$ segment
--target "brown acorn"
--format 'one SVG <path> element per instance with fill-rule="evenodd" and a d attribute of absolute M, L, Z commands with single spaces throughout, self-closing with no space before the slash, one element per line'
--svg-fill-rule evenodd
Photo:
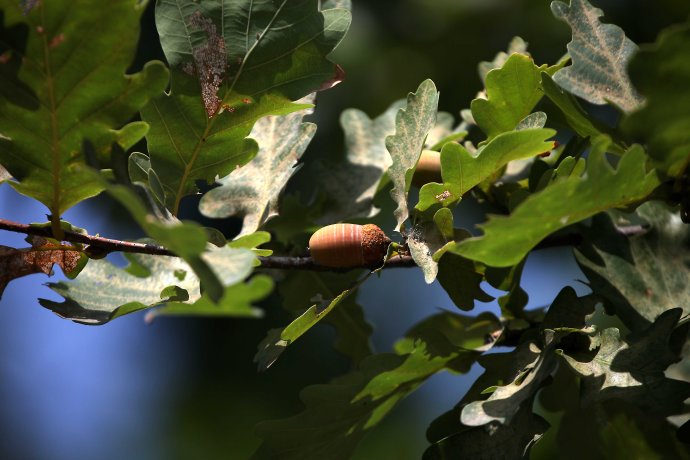
<path fill-rule="evenodd" d="M 309 247 L 312 258 L 318 265 L 341 268 L 356 267 L 376 267 L 383 262 L 390 240 L 378 226 L 371 224 L 362 225 L 342 223 L 326 226 L 316 231 L 310 238 Z"/>
<path fill-rule="evenodd" d="M 441 175 L 440 152 L 429 150 L 423 150 L 419 160 L 417 164 L 413 178 L 411 183 L 419 187 L 430 182 L 441 182 L 442 180 Z"/>

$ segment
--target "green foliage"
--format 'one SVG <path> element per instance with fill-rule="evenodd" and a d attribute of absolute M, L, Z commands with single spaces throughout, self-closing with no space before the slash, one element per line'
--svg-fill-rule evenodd
<path fill-rule="evenodd" d="M 690 312 L 690 288 L 687 282 L 690 264 L 690 229 L 672 212 L 660 203 L 648 202 L 638 208 L 637 215 L 647 221 L 649 227 L 645 234 L 631 238 L 625 238 L 617 232 L 613 222 L 605 216 L 596 221 L 598 232 L 591 239 L 593 246 L 584 248 L 576 253 L 578 262 L 588 278 L 593 290 L 607 299 L 626 326 L 633 331 L 639 331 L 646 328 L 661 314 L 668 309 L 681 307 L 686 315 Z"/>
<path fill-rule="evenodd" d="M 637 47 L 617 25 L 601 23 L 600 18 L 604 13 L 599 9 L 594 7 L 585 0 L 571 0 L 569 6 L 559 1 L 550 4 L 554 15 L 568 24 L 573 32 L 573 39 L 568 45 L 568 51 L 572 60 L 572 65 L 557 72 L 554 76 L 555 82 L 571 93 L 595 104 L 612 103 L 625 112 L 630 112 L 639 107 L 643 100 L 631 83 L 626 70 L 626 66 Z"/>
<path fill-rule="evenodd" d="M 511 161 L 533 157 L 550 150 L 554 144 L 548 141 L 556 132 L 550 129 L 527 129 L 506 132 L 499 135 L 494 138 L 474 155 L 458 144 L 452 143 L 446 144 L 441 152 L 441 170 L 444 184 L 432 183 L 426 184 L 421 188 L 419 202 L 415 207 L 418 211 L 424 211 L 434 206 L 450 206 L 459 202 L 463 195 L 502 168 Z"/>
<path fill-rule="evenodd" d="M 581 137 L 586 138 L 595 138 L 602 134 L 607 134 L 610 130 L 598 121 L 589 117 L 587 113 L 582 108 L 574 96 L 560 87 L 555 83 L 550 75 L 545 72 L 541 74 L 541 86 L 545 94 L 562 112 L 570 128 Z M 616 144 L 610 148 L 618 153 L 623 153 Z"/>
<path fill-rule="evenodd" d="M 301 395 L 306 407 L 304 412 L 292 418 L 262 423 L 257 427 L 259 435 L 266 440 L 254 458 L 309 459 L 346 459 L 350 457 L 361 437 L 374 426 L 402 399 L 435 373 L 447 368 L 466 373 L 478 355 L 492 345 L 485 342 L 485 337 L 500 331 L 500 323 L 490 314 L 472 318 L 449 313 L 443 313 L 429 318 L 415 327 L 396 346 L 396 354 L 389 353 L 373 355 L 364 359 L 356 371 L 338 378 L 326 385 L 316 385 L 305 388 Z"/>
<path fill-rule="evenodd" d="M 337 337 L 334 345 L 335 349 L 347 356 L 356 364 L 371 353 L 370 337 L 373 331 L 372 327 L 366 320 L 362 307 L 356 302 L 356 292 L 341 299 L 336 308 L 331 309 L 327 315 L 322 314 L 319 320 L 335 328 Z M 348 275 L 327 273 L 299 272 L 290 274 L 280 285 L 279 291 L 284 301 L 283 307 L 296 315 L 302 314 L 305 306 L 311 303 L 316 299 L 322 300 L 336 297 L 340 293 L 345 290 L 351 289 L 360 274 L 356 271 Z"/>
<path fill-rule="evenodd" d="M 283 329 L 273 329 L 267 332 L 267 337 L 258 345 L 258 351 L 254 359 L 258 364 L 259 370 L 266 370 L 273 364 L 284 351 L 286 347 L 291 344 L 324 318 L 357 288 L 353 286 L 334 297 L 312 305 L 303 313 Z M 360 284 L 363 280 L 355 284 Z"/>
<path fill-rule="evenodd" d="M 125 75 L 137 43 L 139 21 L 143 8 L 135 0 L 116 0 L 92 9 L 90 1 L 70 1 L 60 0 L 43 3 L 25 15 L 16 0 L 3 0 L 0 5 L 4 13 L 4 24 L 0 24 L 0 32 L 3 36 L 0 52 L 8 60 L 0 66 L 0 162 L 18 182 L 9 182 L 19 192 L 38 200 L 48 207 L 56 223 L 63 212 L 85 199 L 97 195 L 103 188 L 83 167 L 87 162 L 108 165 L 111 144 L 117 142 L 127 149 L 143 136 L 147 127 L 136 122 L 122 127 L 149 99 L 164 90 L 168 73 L 161 62 L 150 62 L 140 73 Z M 84 149 L 86 142 L 94 158 L 87 159 Z"/>
<path fill-rule="evenodd" d="M 477 363 L 484 370 L 454 407 L 431 423 L 424 458 L 538 458 L 621 457 L 690 458 L 688 448 L 677 441 L 669 417 L 687 417 L 690 386 L 689 298 L 690 234 L 684 222 L 690 214 L 688 90 L 690 31 L 686 25 L 663 30 L 655 44 L 637 48 L 616 25 L 601 23 L 602 12 L 584 0 L 552 3 L 553 15 L 569 24 L 573 36 L 566 58 L 537 67 L 521 38 L 514 38 L 507 51 L 479 65 L 480 91 L 458 125 L 452 113 L 438 112 L 439 92 L 431 79 L 373 119 L 360 109 L 345 109 L 339 120 L 345 136 L 345 152 L 307 150 L 319 124 L 329 123 L 329 113 L 315 110 L 317 94 L 342 80 L 345 72 L 330 59 L 350 24 L 350 1 L 158 0 L 154 17 L 171 76 L 161 62 L 147 63 L 139 73 L 125 74 L 135 55 L 142 4 L 134 0 L 103 2 L 53 0 L 35 3 L 0 0 L 0 180 L 49 207 L 51 224 L 20 225 L 0 219 L 0 227 L 44 237 L 27 248 L 0 247 L 0 289 L 18 277 L 59 268 L 72 280 L 48 284 L 65 301 L 39 300 L 42 305 L 66 319 L 95 326 L 147 308 L 147 322 L 159 316 L 260 317 L 265 307 L 278 327 L 268 330 L 254 357 L 260 370 L 280 374 L 290 359 L 268 369 L 297 339 L 326 327 L 334 328 L 334 347 L 350 365 L 348 374 L 303 390 L 304 412 L 289 418 L 261 423 L 256 430 L 263 441 L 253 458 L 345 459 L 357 454 L 357 443 L 387 416 L 399 402 L 438 372 L 467 373 Z M 495 298 L 485 292 L 488 284 L 497 290 L 499 314 L 430 312 L 387 352 L 375 352 L 370 341 L 374 331 L 356 294 L 360 285 L 391 265 L 410 265 L 412 259 L 428 284 L 436 279 L 459 309 L 466 311 Z M 348 271 L 318 265 L 306 257 L 315 223 L 372 220 L 399 233 L 382 268 L 356 267 Z M 566 286 L 548 307 L 527 309 L 528 294 L 520 285 L 527 258 L 536 247 L 571 245 L 593 293 L 580 296 Z M 92 235 L 59 219 L 63 211 L 105 189 L 146 236 L 143 246 Z M 208 218 L 243 217 L 240 235 L 233 235 L 224 221 L 214 229 L 180 218 L 200 182 L 218 184 L 201 195 L 199 209 Z M 422 184 L 415 208 L 412 180 L 423 149 L 439 152 L 441 183 Z M 461 200 L 473 200 L 495 213 L 479 226 L 483 236 L 455 226 L 475 225 Z M 622 120 L 598 121 L 578 99 L 622 109 Z M 124 269 L 104 258 L 114 250 L 128 250 Z M 385 294 L 377 307 L 397 319 L 396 306 Z M 303 339 L 290 353 L 302 353 L 309 340 Z"/>
<path fill-rule="evenodd" d="M 485 81 L 487 98 L 478 98 L 472 101 L 471 108 L 473 117 L 477 124 L 487 135 L 490 140 L 500 134 L 515 129 L 520 121 L 530 114 L 543 95 L 540 85 L 540 72 L 548 70 L 546 65 L 537 67 L 529 56 L 521 54 L 512 54 L 502 66 L 487 73 Z"/>
<path fill-rule="evenodd" d="M 646 172 L 644 151 L 638 146 L 632 147 L 619 162 L 617 169 L 613 169 L 604 156 L 611 142 L 606 138 L 598 138 L 593 145 L 588 158 L 586 173 L 582 176 L 571 176 L 564 180 L 557 181 L 540 192 L 529 197 L 508 217 L 494 217 L 482 227 L 485 235 L 463 241 L 451 250 L 463 256 L 492 266 L 507 267 L 517 263 L 546 236 L 560 229 L 611 208 L 620 207 L 642 200 L 650 194 L 660 182 L 655 171 Z"/>
<path fill-rule="evenodd" d="M 240 235 L 253 233 L 270 218 L 278 214 L 278 196 L 297 169 L 297 163 L 309 144 L 316 130 L 316 125 L 312 123 L 302 123 L 302 119 L 307 113 L 297 112 L 283 117 L 275 116 L 265 117 L 256 122 L 250 136 L 259 143 L 260 148 L 256 157 L 244 167 L 219 180 L 221 186 L 212 190 L 203 196 L 199 206 L 201 213 L 209 217 L 221 218 L 239 214 L 244 216 L 244 223 Z"/>
<path fill-rule="evenodd" d="M 563 357 L 570 367 L 582 376 L 582 404 L 614 398 L 631 401 L 648 411 L 668 415 L 679 413 L 684 409 L 682 402 L 690 396 L 690 383 L 667 378 L 663 371 L 671 364 L 677 361 L 679 352 L 672 341 L 673 333 L 682 314 L 681 309 L 671 309 L 662 313 L 650 327 L 624 340 L 620 337 L 620 331 L 616 328 L 605 329 L 593 337 L 592 346 L 598 348 L 596 355 L 588 362 L 564 354 Z M 683 327 L 683 333 L 687 336 L 687 327 Z"/>
<path fill-rule="evenodd" d="M 681 176 L 689 164 L 687 152 L 690 148 L 690 117 L 685 109 L 690 103 L 690 93 L 686 84 L 690 75 L 690 66 L 684 54 L 690 45 L 690 23 L 663 31 L 659 36 L 655 44 L 645 46 L 633 58 L 629 67 L 630 75 L 635 85 L 646 98 L 646 104 L 622 121 L 622 128 L 631 135 L 645 142 L 649 149 L 649 154 L 658 169 L 674 177 Z"/>
<path fill-rule="evenodd" d="M 196 180 L 203 180 L 210 183 L 218 176 L 225 176 L 254 157 L 258 149 L 256 141 L 247 138 L 253 125 L 259 118 L 269 115 L 283 115 L 306 107 L 290 102 L 319 89 L 324 84 L 337 78 L 336 68 L 326 57 L 340 41 L 349 26 L 350 13 L 343 9 L 318 10 L 316 2 L 302 2 L 296 7 L 287 7 L 286 2 L 264 5 L 254 12 L 252 1 L 218 1 L 166 0 L 157 3 L 156 18 L 162 46 L 172 70 L 171 94 L 161 94 L 142 110 L 142 118 L 152 126 L 147 139 L 151 161 L 165 189 L 166 205 L 177 215 L 182 197 L 196 191 Z"/>
<path fill-rule="evenodd" d="M 408 95 L 406 107 L 399 110 L 396 117 L 396 134 L 386 138 L 386 146 L 393 161 L 388 173 L 394 186 L 390 194 L 398 206 L 394 212 L 397 222 L 396 229 L 400 230 L 402 225 L 407 219 L 409 215 L 407 197 L 415 165 L 418 161 L 427 135 L 435 125 L 439 94 L 434 84 L 430 79 L 422 82 L 416 92 Z"/>
<path fill-rule="evenodd" d="M 383 175 L 391 163 L 391 158 L 386 148 L 386 137 L 395 133 L 395 120 L 398 110 L 404 105 L 404 101 L 396 101 L 378 117 L 372 120 L 362 111 L 355 109 L 347 109 L 340 115 L 340 124 L 345 133 L 346 157 L 332 162 L 319 163 L 314 174 L 319 188 L 323 191 L 326 201 L 323 212 L 319 217 L 319 222 L 327 224 L 355 218 L 368 218 L 377 214 L 379 210 L 374 206 L 373 201 Z"/>
<path fill-rule="evenodd" d="M 243 287 L 237 286 L 251 273 L 254 257 L 251 251 L 244 249 L 223 248 L 210 251 L 201 256 L 202 260 L 213 268 L 214 275 L 219 278 L 223 291 L 218 302 L 211 301 L 208 293 L 201 293 L 199 280 L 190 266 L 178 258 L 135 254 L 125 255 L 131 264 L 122 270 L 106 260 L 91 260 L 79 277 L 72 281 L 49 284 L 52 289 L 66 299 L 61 304 L 44 298 L 40 300 L 40 304 L 67 319 L 88 324 L 103 324 L 117 317 L 143 309 L 160 305 L 167 305 L 160 313 L 197 314 L 196 306 L 201 311 L 212 311 L 214 315 L 241 316 L 257 316 L 258 312 L 247 304 L 248 300 L 258 300 L 268 294 L 272 285 L 271 281 L 262 277 Z"/>

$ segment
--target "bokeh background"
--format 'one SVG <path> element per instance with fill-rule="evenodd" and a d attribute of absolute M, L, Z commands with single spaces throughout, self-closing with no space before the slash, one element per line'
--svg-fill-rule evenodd
<path fill-rule="evenodd" d="M 262 319 L 160 319 L 148 326 L 140 314 L 132 314 L 100 327 L 79 325 L 61 319 L 37 304 L 36 297 L 61 299 L 44 286 L 47 276 L 34 275 L 11 282 L 0 301 L 0 459 L 247 459 L 260 442 L 252 430 L 259 420 L 284 417 L 300 412 L 299 390 L 310 383 L 323 383 L 348 370 L 347 360 L 332 350 L 333 330 L 321 324 L 293 345 L 269 371 L 257 374 L 252 357 L 266 331 L 289 321 L 277 293 L 262 303 L 267 315 Z M 563 54 L 570 36 L 568 27 L 552 18 L 547 0 L 353 0 L 353 25 L 335 58 L 348 72 L 344 83 L 320 95 L 315 117 L 319 130 L 304 160 L 306 164 L 322 156 L 341 155 L 343 142 L 338 117 L 343 109 L 354 106 L 375 117 L 427 78 L 432 78 L 441 92 L 440 108 L 457 116 L 481 87 L 476 68 L 478 61 L 490 60 L 517 34 L 525 39 L 537 63 L 553 63 Z M 426 446 L 424 432 L 429 422 L 456 403 L 482 370 L 476 366 L 466 376 L 439 374 L 399 405 L 381 425 L 369 434 L 356 453 L 358 459 L 418 459 Z M 373 277 L 362 288 L 358 298 L 375 330 L 372 341 L 377 351 L 389 351 L 395 340 L 417 321 L 441 309 L 456 309 L 437 282 L 428 287 L 417 269 L 386 270 L 380 278 Z M 597 0 L 608 20 L 621 26 L 637 44 L 653 41 L 661 28 L 688 18 L 690 3 L 686 0 Z M 549 249 L 530 255 L 522 282 L 530 297 L 529 308 L 546 306 L 565 284 L 583 293 L 588 291 L 569 250 Z M 75 225 L 115 238 L 137 238 L 142 232 L 128 225 L 124 211 L 106 198 L 95 198 L 73 209 L 64 217 Z M 46 208 L 19 195 L 6 185 L 0 185 L 0 217 L 23 222 L 45 222 Z M 154 27 L 152 1 L 142 21 L 141 49 L 133 68 L 161 55 Z M 482 220 L 485 210 L 475 203 L 463 203 L 457 219 L 466 227 Z M 0 244 L 23 247 L 22 235 L 0 232 Z M 310 178 L 298 173 L 289 187 L 297 188 Z M 494 303 L 479 305 L 477 310 L 499 311 Z M 221 223 L 231 233 L 236 221 Z M 188 202 L 187 214 L 193 216 L 194 202 Z M 59 269 L 51 281 L 63 279 Z M 112 261 L 122 263 L 122 258 L 113 254 Z"/>

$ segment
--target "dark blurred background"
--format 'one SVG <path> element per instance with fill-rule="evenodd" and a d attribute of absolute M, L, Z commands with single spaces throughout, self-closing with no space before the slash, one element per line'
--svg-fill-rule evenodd
<path fill-rule="evenodd" d="M 262 319 L 159 319 L 148 327 L 138 313 L 99 327 L 78 325 L 61 319 L 39 306 L 36 297 L 61 300 L 42 284 L 48 280 L 44 275 L 34 275 L 11 282 L 0 301 L 0 453 L 2 459 L 245 459 L 260 443 L 252 428 L 260 420 L 290 416 L 302 409 L 297 392 L 308 384 L 323 383 L 348 370 L 348 361 L 331 348 L 334 332 L 321 324 L 294 344 L 268 372 L 258 374 L 251 358 L 268 328 L 284 325 L 289 319 L 276 292 L 263 305 L 267 315 Z M 476 68 L 478 61 L 490 60 L 517 34 L 525 39 L 537 63 L 553 63 L 563 54 L 570 35 L 568 27 L 552 18 L 548 0 L 353 0 L 353 25 L 334 58 L 346 69 L 347 79 L 334 89 L 320 94 L 316 116 L 319 130 L 303 161 L 308 162 L 325 155 L 342 155 L 342 134 L 337 120 L 343 108 L 356 107 L 375 117 L 394 101 L 413 91 L 424 78 L 432 78 L 441 92 L 440 108 L 457 116 L 481 87 Z M 476 365 L 467 376 L 438 375 L 398 406 L 383 423 L 369 434 L 355 455 L 359 459 L 418 459 L 426 445 L 424 433 L 428 423 L 455 403 L 481 371 Z M 388 270 L 379 278 L 371 278 L 360 291 L 359 300 L 375 330 L 373 341 L 376 351 L 386 351 L 414 323 L 440 309 L 456 309 L 437 282 L 427 287 L 417 269 Z M 690 9 L 688 0 L 600 0 L 595 3 L 606 12 L 606 21 L 619 24 L 637 44 L 653 41 L 661 27 L 687 19 Z M 588 291 L 578 280 L 583 278 L 569 252 L 551 249 L 534 253 L 528 260 L 522 284 L 530 295 L 530 307 L 546 306 L 564 285 L 572 285 L 581 293 Z M 141 232 L 127 226 L 124 212 L 105 198 L 97 198 L 74 208 L 64 217 L 75 225 L 115 238 L 136 238 Z M 0 217 L 23 222 L 44 222 L 46 210 L 2 184 L 0 188 Z M 136 64 L 161 57 L 153 23 L 152 3 L 143 19 L 141 52 Z M 463 217 L 464 227 L 482 219 L 482 208 L 469 204 Z M 0 244 L 23 247 L 21 235 L 1 232 Z M 479 305 L 478 310 L 498 311 L 496 304 Z M 298 173 L 293 181 L 309 181 Z M 64 279 L 59 272 L 52 280 Z"/>

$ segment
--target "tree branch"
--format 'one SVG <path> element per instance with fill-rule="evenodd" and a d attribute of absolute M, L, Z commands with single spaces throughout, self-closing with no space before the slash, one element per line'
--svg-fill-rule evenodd
<path fill-rule="evenodd" d="M 148 244 L 112 239 L 69 231 L 64 231 L 63 241 L 88 245 L 91 250 L 97 250 L 99 254 L 106 254 L 112 252 L 124 252 L 163 256 L 176 256 L 176 254 L 164 247 L 153 244 Z M 347 271 L 351 269 L 327 267 L 316 264 L 311 257 L 269 256 L 271 257 L 258 257 L 262 268 L 307 270 L 316 271 Z M 45 237 L 54 238 L 51 227 L 39 227 L 15 222 L 0 218 L 0 229 L 12 232 Z M 399 256 L 390 259 L 383 268 L 409 267 L 416 265 L 410 256 Z M 367 267 L 354 267 L 358 268 L 369 268 Z"/>
<path fill-rule="evenodd" d="M 177 256 L 167 248 L 158 245 L 119 240 L 69 231 L 64 231 L 63 241 L 88 245 L 87 252 L 96 253 L 103 255 L 112 252 L 124 252 L 163 256 Z M 344 272 L 356 268 L 372 268 L 370 267 L 336 268 L 319 265 L 310 257 L 274 256 L 264 257 L 258 257 L 261 268 L 340 272 Z M 41 227 L 0 219 L 0 230 L 50 238 L 54 238 L 52 230 L 49 226 Z M 581 235 L 573 233 L 546 238 L 536 248 L 545 248 L 559 246 L 577 246 L 582 240 Z M 417 266 L 411 256 L 396 256 L 387 261 L 383 268 L 396 268 Z M 638 225 L 618 228 L 620 234 L 627 237 L 638 235 L 647 231 L 644 227 Z"/>

